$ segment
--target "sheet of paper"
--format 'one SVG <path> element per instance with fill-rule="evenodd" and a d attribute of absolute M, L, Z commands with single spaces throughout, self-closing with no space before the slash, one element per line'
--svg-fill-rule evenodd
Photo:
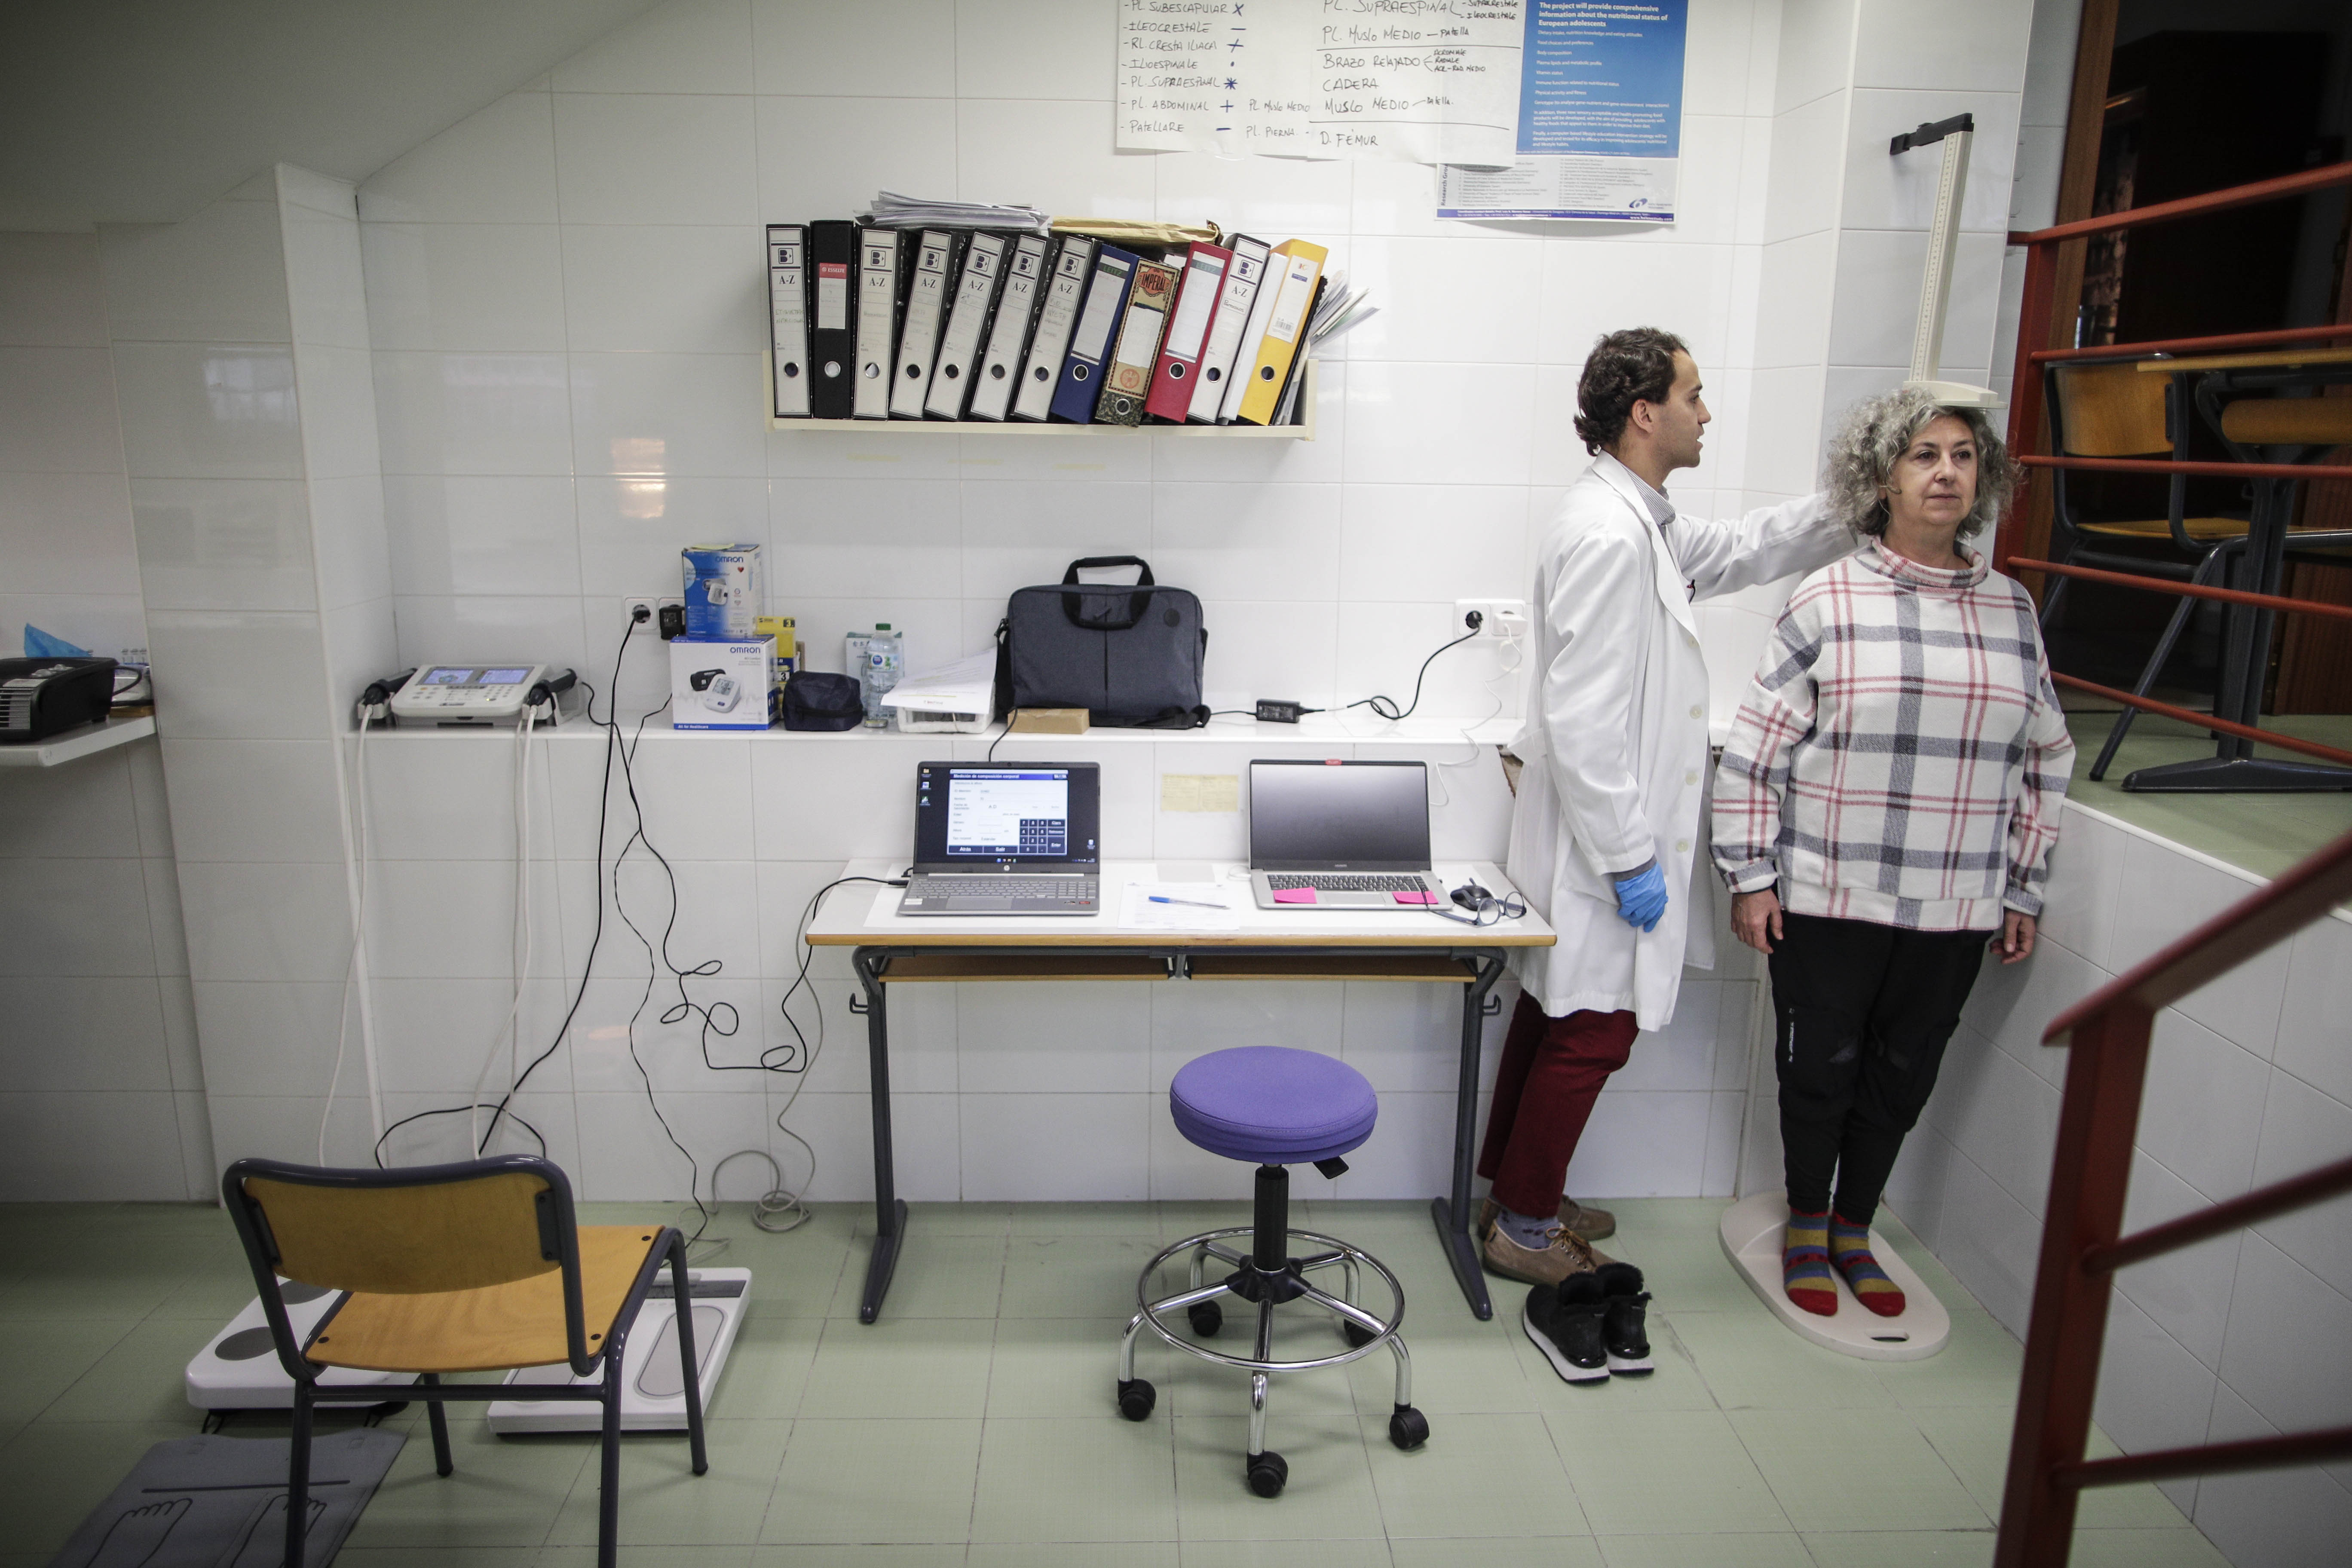
<path fill-rule="evenodd" d="M 1171 813 L 1236 814 L 1239 810 L 1239 775 L 1232 774 L 1167 773 L 1160 775 L 1160 811 Z"/>
<path fill-rule="evenodd" d="M 987 714 L 991 710 L 996 658 L 992 649 L 959 660 L 946 668 L 911 675 L 877 700 L 877 706 L 887 708 L 903 707 L 934 712 L 967 712 Z"/>
<path fill-rule="evenodd" d="M 1117 146 L 1123 151 L 1200 151 L 1228 156 L 1254 153 L 1327 159 L 1357 158 L 1497 166 L 1512 162 L 1518 121 L 1525 6 L 1533 0 L 1117 0 L 1119 29 L 1116 57 Z"/>
<path fill-rule="evenodd" d="M 1134 881 L 1124 885 L 1119 924 L 1128 929 L 1185 931 L 1229 931 L 1240 929 L 1239 910 L 1234 900 L 1234 889 L 1222 885 L 1188 882 Z M 1181 902 L 1154 902 L 1155 896 Z"/>

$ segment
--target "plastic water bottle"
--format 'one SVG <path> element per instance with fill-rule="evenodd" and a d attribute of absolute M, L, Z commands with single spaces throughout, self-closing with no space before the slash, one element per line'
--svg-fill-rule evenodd
<path fill-rule="evenodd" d="M 866 637 L 865 663 L 862 679 L 862 693 L 866 709 L 865 728 L 880 729 L 889 727 L 889 711 L 878 706 L 878 700 L 894 689 L 903 674 L 903 638 L 887 623 L 877 623 L 873 633 Z"/>

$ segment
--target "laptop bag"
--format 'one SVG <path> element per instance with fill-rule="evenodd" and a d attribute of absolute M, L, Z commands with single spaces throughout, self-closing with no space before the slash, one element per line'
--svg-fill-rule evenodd
<path fill-rule="evenodd" d="M 1209 713 L 1202 701 L 1206 635 L 1200 601 L 1190 591 L 1157 584 L 1148 563 L 1137 556 L 1087 557 L 1071 563 L 1061 583 L 1015 590 L 999 628 L 1001 706 L 1086 709 L 1094 726 L 1187 729 L 1205 724 Z M 1134 566 L 1139 574 L 1133 585 L 1078 584 L 1079 570 Z"/>

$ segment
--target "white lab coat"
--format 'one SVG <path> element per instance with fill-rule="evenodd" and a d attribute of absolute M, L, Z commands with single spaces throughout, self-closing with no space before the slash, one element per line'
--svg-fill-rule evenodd
<path fill-rule="evenodd" d="M 1707 868 L 1703 798 L 1708 762 L 1709 683 L 1690 601 L 1813 570 L 1853 551 L 1854 540 L 1815 496 L 1717 522 L 1676 515 L 1662 531 L 1653 521 L 1633 472 L 1605 454 L 1570 489 L 1540 549 L 1525 725 L 1510 749 L 1525 763 L 1514 805 L 1507 868 L 1512 882 L 1559 933 L 1556 947 L 1513 950 L 1512 969 L 1548 1015 L 1632 1009 L 1644 1030 L 1671 1022 L 1685 962 L 1713 967 L 1716 921 L 1711 871 L 1694 897 L 1693 865 Z M 1654 858 L 1664 872 L 1670 901 L 1654 931 L 1643 933 L 1619 917 L 1612 876 Z"/>

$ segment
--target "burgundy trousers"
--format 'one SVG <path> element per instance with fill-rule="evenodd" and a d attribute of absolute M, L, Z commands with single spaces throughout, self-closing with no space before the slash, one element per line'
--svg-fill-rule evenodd
<path fill-rule="evenodd" d="M 1493 1184 L 1492 1195 L 1504 1208 L 1526 1216 L 1546 1216 L 1556 1213 L 1563 1198 L 1566 1173 L 1597 1097 L 1611 1074 L 1626 1064 L 1638 1027 L 1633 1012 L 1579 1011 L 1559 1018 L 1549 1017 L 1534 999 L 1523 994 L 1512 1018 L 1499 1066 L 1477 1171 Z"/>

